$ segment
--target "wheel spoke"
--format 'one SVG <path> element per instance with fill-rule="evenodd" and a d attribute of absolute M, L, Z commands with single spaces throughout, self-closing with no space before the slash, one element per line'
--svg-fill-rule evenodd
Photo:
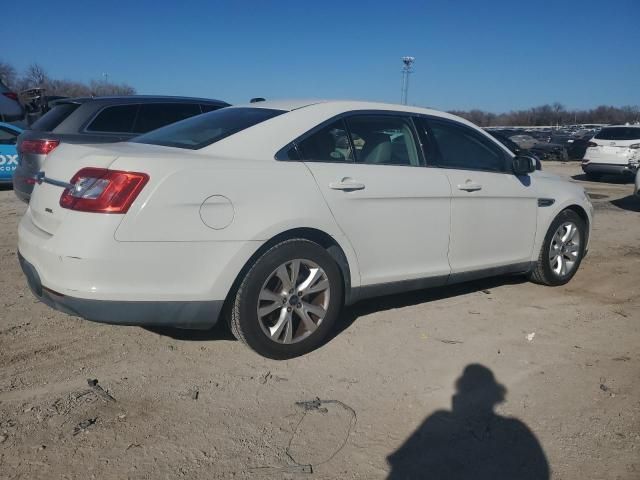
<path fill-rule="evenodd" d="M 292 315 L 289 311 L 287 314 L 288 318 L 288 320 L 285 327 L 285 331 L 283 341 L 286 345 L 287 344 L 291 343 L 293 336 L 293 330 Z"/>
<path fill-rule="evenodd" d="M 578 229 L 575 224 L 570 224 L 569 229 L 570 227 L 569 237 L 568 235 L 567 241 L 572 241 L 575 237 L 578 231 Z"/>
<path fill-rule="evenodd" d="M 302 321 L 304 326 L 308 332 L 312 332 L 316 330 L 317 329 L 317 325 L 309 315 L 307 311 L 304 306 L 303 307 L 297 310 L 297 312 L 300 317 Z"/>
<path fill-rule="evenodd" d="M 264 287 L 260 293 L 259 299 L 265 301 L 277 302 L 281 302 L 284 297 Z"/>
<path fill-rule="evenodd" d="M 305 302 L 302 302 L 302 308 L 305 312 L 310 313 L 311 313 L 321 319 L 325 316 L 326 312 L 326 311 L 323 307 L 313 304 Z"/>
<path fill-rule="evenodd" d="M 562 270 L 563 266 L 563 259 L 562 255 L 558 255 L 555 260 L 553 270 L 557 273 L 555 274 L 560 274 Z"/>
<path fill-rule="evenodd" d="M 303 293 L 304 296 L 315 293 L 321 292 L 329 288 L 330 285 L 328 279 L 324 278 L 319 281 L 314 285 L 304 290 Z"/>
<path fill-rule="evenodd" d="M 262 307 L 259 308 L 258 313 L 260 317 L 263 317 L 278 309 L 282 307 L 282 303 L 280 302 L 274 302 L 266 306 Z"/>
<path fill-rule="evenodd" d="M 291 312 L 287 312 L 287 308 L 282 307 L 278 320 L 274 326 L 269 327 L 270 335 L 272 339 L 277 341 L 281 335 L 283 331 L 287 326 L 291 324 Z"/>
<path fill-rule="evenodd" d="M 300 267 L 300 260 L 295 259 L 297 260 L 293 260 L 290 264 L 291 272 L 291 288 L 294 289 L 296 288 L 299 273 Z"/>
<path fill-rule="evenodd" d="M 307 278 L 298 286 L 298 291 L 302 292 L 303 296 L 307 294 L 306 290 L 314 285 L 325 273 L 319 268 L 309 268 L 309 274 Z"/>
<path fill-rule="evenodd" d="M 565 250 L 568 255 L 573 258 L 576 258 L 578 255 L 579 250 L 579 246 L 574 244 L 567 246 Z"/>
<path fill-rule="evenodd" d="M 275 273 L 278 279 L 281 281 L 282 285 L 283 292 L 286 293 L 293 288 L 289 274 L 288 269 L 287 271 L 286 265 L 281 265 L 276 271 Z"/>

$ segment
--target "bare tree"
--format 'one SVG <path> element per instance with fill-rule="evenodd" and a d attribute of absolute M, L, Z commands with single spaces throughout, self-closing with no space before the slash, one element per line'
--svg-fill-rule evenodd
<path fill-rule="evenodd" d="M 0 61 L 0 80 L 7 86 L 14 90 L 17 78 L 17 73 L 14 67 L 6 62 Z"/>
<path fill-rule="evenodd" d="M 100 81 L 92 80 L 89 87 L 92 93 L 92 95 L 97 96 L 116 95 L 120 96 L 125 95 L 132 95 L 136 93 L 135 89 L 127 84 L 117 84 L 105 81 Z"/>
<path fill-rule="evenodd" d="M 43 67 L 37 63 L 32 63 L 27 69 L 25 73 L 24 78 L 27 88 L 46 88 L 48 85 L 49 79 Z"/>

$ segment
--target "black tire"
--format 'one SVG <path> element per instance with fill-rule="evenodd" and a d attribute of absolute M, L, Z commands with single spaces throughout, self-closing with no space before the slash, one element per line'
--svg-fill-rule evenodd
<path fill-rule="evenodd" d="M 303 239 L 290 239 L 277 244 L 268 250 L 255 261 L 240 284 L 232 301 L 229 316 L 229 325 L 234 336 L 253 350 L 264 357 L 280 360 L 296 357 L 307 353 L 321 346 L 326 340 L 342 308 L 344 292 L 342 277 L 338 265 L 325 249 L 316 243 Z M 269 338 L 260 325 L 257 310 L 260 292 L 265 282 L 278 267 L 294 259 L 303 259 L 312 261 L 323 269 L 329 281 L 329 303 L 324 317 L 315 331 L 305 338 L 295 343 L 279 343 Z"/>
<path fill-rule="evenodd" d="M 535 283 L 551 286 L 556 286 L 563 285 L 571 280 L 579 268 L 584 255 L 586 240 L 586 225 L 584 221 L 575 211 L 567 209 L 560 212 L 551 224 L 547 232 L 535 267 L 529 275 L 529 279 Z M 579 245 L 578 256 L 572 269 L 565 275 L 560 275 L 552 270 L 549 258 L 554 235 L 561 225 L 566 222 L 571 222 L 575 224 L 578 230 L 580 242 Z"/>

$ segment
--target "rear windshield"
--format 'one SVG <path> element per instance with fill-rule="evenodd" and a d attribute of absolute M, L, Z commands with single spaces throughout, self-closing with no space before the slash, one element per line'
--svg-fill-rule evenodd
<path fill-rule="evenodd" d="M 628 127 L 610 127 L 608 128 L 603 128 L 595 137 L 595 139 L 606 140 L 635 140 L 640 139 L 640 128 Z"/>
<path fill-rule="evenodd" d="M 199 149 L 218 141 L 252 126 L 284 113 L 284 111 L 280 110 L 257 108 L 226 108 L 200 115 L 161 128 L 137 137 L 132 142 L 190 149 Z"/>
<path fill-rule="evenodd" d="M 59 125 L 74 111 L 81 105 L 73 103 L 63 103 L 55 106 L 48 112 L 40 118 L 31 126 L 31 130 L 49 132 L 55 129 Z"/>

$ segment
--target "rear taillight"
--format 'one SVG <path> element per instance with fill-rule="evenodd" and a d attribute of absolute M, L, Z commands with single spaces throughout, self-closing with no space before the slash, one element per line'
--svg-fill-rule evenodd
<path fill-rule="evenodd" d="M 640 143 L 635 143 L 637 144 L 633 144 L 628 147 L 628 148 L 633 149 L 640 149 Z"/>
<path fill-rule="evenodd" d="M 18 101 L 18 96 L 16 93 L 12 92 L 3 92 L 3 95 L 15 101 Z"/>
<path fill-rule="evenodd" d="M 100 168 L 83 168 L 74 175 L 70 182 L 73 187 L 64 190 L 60 199 L 60 206 L 72 210 L 88 212 L 122 214 L 126 213 L 149 179 L 148 175 L 143 173 L 119 171 Z"/>
<path fill-rule="evenodd" d="M 20 153 L 31 154 L 41 154 L 45 155 L 49 153 L 55 149 L 59 144 L 59 140 L 23 140 L 20 145 Z"/>
<path fill-rule="evenodd" d="M 588 147 L 597 147 L 598 145 L 597 143 L 593 142 L 588 142 Z"/>

